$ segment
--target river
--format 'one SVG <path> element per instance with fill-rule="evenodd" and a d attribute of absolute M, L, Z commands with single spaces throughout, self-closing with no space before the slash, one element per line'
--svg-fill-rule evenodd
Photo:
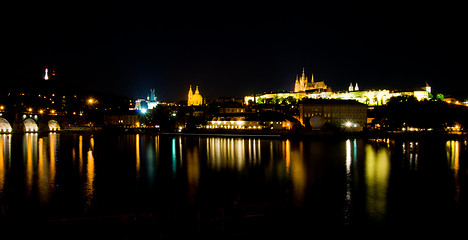
<path fill-rule="evenodd" d="M 466 223 L 463 216 L 467 213 L 467 156 L 468 145 L 466 140 L 445 140 L 434 138 L 413 140 L 344 138 L 317 140 L 252 137 L 223 137 L 105 133 L 85 134 L 58 133 L 38 134 L 0 134 L 0 220 L 9 222 L 46 223 L 140 223 L 160 227 L 162 236 L 175 229 L 185 229 L 186 235 L 220 232 L 284 231 L 324 226 L 445 226 Z"/>

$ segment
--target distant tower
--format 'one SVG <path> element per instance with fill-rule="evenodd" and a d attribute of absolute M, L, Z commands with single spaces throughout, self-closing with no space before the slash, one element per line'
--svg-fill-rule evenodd
<path fill-rule="evenodd" d="M 354 88 L 354 91 L 359 91 L 358 83 L 357 82 Z"/>
<path fill-rule="evenodd" d="M 294 92 L 306 91 L 307 89 L 308 84 L 308 80 L 306 76 L 305 75 L 305 69 L 303 68 L 302 74 L 300 78 L 298 80 L 298 76 L 296 74 L 296 79 L 295 83 Z M 311 77 L 313 78 L 313 76 Z M 313 83 L 313 79 L 312 80 Z"/>
<path fill-rule="evenodd" d="M 49 79 L 48 74 L 48 70 L 46 67 L 45 70 L 44 80 L 48 80 Z"/>
<path fill-rule="evenodd" d="M 155 89 L 150 89 L 150 97 L 149 101 L 154 102 L 156 101 L 155 93 Z"/>
<path fill-rule="evenodd" d="M 191 84 L 189 89 L 188 96 L 188 101 L 187 105 L 190 106 L 192 105 L 193 92 L 191 86 Z"/>
<path fill-rule="evenodd" d="M 426 82 L 426 85 L 425 90 L 429 93 L 431 93 L 431 89 L 430 85 Z"/>
<path fill-rule="evenodd" d="M 298 75 L 296 75 L 296 79 L 295 83 L 294 92 L 299 92 L 300 90 L 300 84 L 298 79 Z"/>
<path fill-rule="evenodd" d="M 350 92 L 354 91 L 354 88 L 351 82 L 348 89 Z"/>
<path fill-rule="evenodd" d="M 300 79 L 300 91 L 306 91 L 307 84 L 308 80 L 306 76 L 305 75 L 305 71 L 303 67 L 302 75 Z"/>
<path fill-rule="evenodd" d="M 158 103 L 157 98 L 155 94 L 155 89 L 150 89 L 150 93 L 147 97 L 147 99 L 148 109 L 152 109 L 156 107 L 157 106 L 159 102 Z"/>

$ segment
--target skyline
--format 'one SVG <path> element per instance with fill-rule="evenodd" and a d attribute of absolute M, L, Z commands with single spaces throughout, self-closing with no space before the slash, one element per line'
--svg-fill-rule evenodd
<path fill-rule="evenodd" d="M 328 4 L 320 3 L 306 9 L 296 6 L 270 6 L 274 9 L 233 7 L 228 10 L 219 6 L 214 10 L 206 10 L 199 6 L 192 9 L 152 5 L 138 6 L 112 6 L 108 8 L 87 8 L 54 10 L 45 6 L 46 11 L 33 10 L 24 12 L 19 16 L 31 17 L 31 21 L 10 23 L 6 29 L 10 40 L 4 56 L 9 62 L 1 69 L 13 83 L 42 78 L 45 67 L 56 72 L 57 80 L 66 87 L 85 86 L 95 89 L 139 98 L 146 96 L 148 90 L 154 88 L 159 99 L 167 101 L 185 99 L 189 85 L 198 85 L 203 96 L 209 98 L 226 96 L 241 97 L 255 93 L 283 90 L 293 90 L 295 78 L 304 68 L 308 76 L 314 74 L 315 81 L 324 81 L 333 91 L 346 90 L 350 82 L 358 83 L 361 89 L 404 89 L 421 88 L 427 81 L 437 92 L 465 95 L 466 79 L 465 38 L 462 34 L 462 21 L 461 8 L 447 4 L 437 5 L 360 4 L 354 5 Z"/>

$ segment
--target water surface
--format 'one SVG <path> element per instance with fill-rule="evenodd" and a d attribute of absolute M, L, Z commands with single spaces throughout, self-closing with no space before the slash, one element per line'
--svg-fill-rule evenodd
<path fill-rule="evenodd" d="M 361 139 L 300 140 L 275 138 L 205 137 L 169 135 L 128 134 L 122 135 L 104 133 L 82 134 L 51 133 L 47 134 L 0 134 L 0 219 L 6 221 L 49 222 L 70 222 L 123 221 L 123 216 L 133 216 L 134 221 L 160 226 L 166 224 L 198 234 L 202 231 L 237 231 L 305 229 L 322 226 L 403 226 L 420 225 L 443 226 L 462 223 L 466 212 L 467 141 L 461 140 L 423 139 L 417 140 Z"/>

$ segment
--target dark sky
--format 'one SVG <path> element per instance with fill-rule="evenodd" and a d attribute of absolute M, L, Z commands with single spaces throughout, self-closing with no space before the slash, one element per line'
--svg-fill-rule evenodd
<path fill-rule="evenodd" d="M 3 81 L 16 83 L 40 78 L 45 67 L 55 70 L 58 82 L 62 85 L 73 87 L 81 86 L 136 97 L 145 97 L 150 88 L 155 88 L 160 101 L 185 100 L 189 85 L 198 85 L 203 96 L 211 99 L 223 96 L 241 97 L 248 94 L 279 90 L 292 90 L 296 74 L 300 74 L 303 67 L 309 76 L 313 72 L 316 81 L 323 81 L 334 90 L 346 90 L 350 82 L 358 82 L 361 89 L 389 88 L 394 89 L 414 89 L 424 86 L 426 80 L 436 92 L 465 94 L 467 85 L 467 49 L 466 24 L 468 20 L 461 6 L 449 2 L 410 4 L 404 2 L 384 1 L 377 3 L 356 3 L 299 4 L 237 5 L 226 2 L 219 5 L 185 5 L 181 2 L 173 5 L 148 4 L 144 5 L 99 5 L 87 4 L 58 6 L 54 5 L 40 6 L 24 9 L 20 6 L 12 7 L 2 19 L 3 38 L 8 38 L 1 55 L 7 64 L 2 65 Z"/>

